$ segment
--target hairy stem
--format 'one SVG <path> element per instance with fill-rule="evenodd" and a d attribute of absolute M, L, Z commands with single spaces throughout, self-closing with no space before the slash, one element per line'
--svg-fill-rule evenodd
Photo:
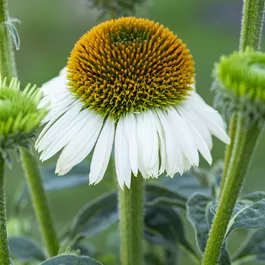
<path fill-rule="evenodd" d="M 7 0 L 0 0 L 0 74 L 4 77 L 6 77 L 9 82 L 12 78 L 17 76 L 17 74 L 15 64 L 14 55 L 12 47 L 11 38 L 10 33 L 6 24 L 8 21 Z"/>
<path fill-rule="evenodd" d="M 3 265 L 10 265 L 10 259 L 9 252 L 7 235 L 6 222 L 6 205 L 5 200 L 4 173 L 4 160 L 1 155 L 1 152 L 0 154 L 0 264 Z"/>
<path fill-rule="evenodd" d="M 25 173 L 33 206 L 36 216 L 38 222 L 40 227 L 42 237 L 44 241 L 47 250 L 50 257 L 57 255 L 59 249 L 59 245 L 53 224 L 45 193 L 39 169 L 37 160 L 35 158 L 27 148 L 21 147 L 20 149 L 22 154 L 22 158 L 23 166 Z"/>
<path fill-rule="evenodd" d="M 131 190 L 124 186 L 124 191 L 119 187 L 119 204 L 120 222 L 121 244 L 120 243 L 121 259 L 122 265 L 143 265 L 143 246 L 144 224 L 143 216 L 144 216 L 143 208 L 144 200 L 143 194 L 144 194 L 143 180 L 142 176 L 136 177 L 132 176 Z"/>
<path fill-rule="evenodd" d="M 221 183 L 220 187 L 220 191 L 219 196 L 220 196 L 223 190 L 227 174 L 229 167 L 230 160 L 232 151 L 234 146 L 234 139 L 236 134 L 237 118 L 237 114 L 235 113 L 233 113 L 232 120 L 231 118 L 229 129 L 229 133 L 230 139 L 233 139 L 230 144 L 231 145 L 227 145 L 225 154 L 224 167 L 222 175 Z"/>
<path fill-rule="evenodd" d="M 263 0 L 244 0 L 244 4 L 242 22 L 241 30 L 240 45 L 240 51 L 244 51 L 248 46 L 256 50 L 260 49 L 262 34 L 262 26 L 263 22 L 264 12 L 265 1 Z"/>
<path fill-rule="evenodd" d="M 205 265 L 217 265 L 221 249 L 232 213 L 243 184 L 247 170 L 251 161 L 252 155 L 261 131 L 260 127 L 254 125 L 248 128 L 244 118 L 241 114 L 238 114 L 237 123 L 237 127 L 233 149 L 231 156 L 231 160 L 220 200 L 207 243 L 202 264 Z"/>

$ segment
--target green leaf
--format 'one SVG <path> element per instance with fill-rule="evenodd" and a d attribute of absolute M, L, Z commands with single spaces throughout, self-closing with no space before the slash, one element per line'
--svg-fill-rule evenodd
<path fill-rule="evenodd" d="M 186 203 L 187 199 L 183 196 L 179 194 L 176 192 L 172 191 L 165 186 L 154 184 L 147 184 L 145 187 L 146 192 L 145 195 L 145 199 L 146 201 L 145 206 L 149 207 L 158 206 L 173 206 L 184 209 L 186 208 Z"/>
<path fill-rule="evenodd" d="M 208 196 L 204 194 L 196 193 L 190 197 L 187 203 L 187 215 L 188 219 L 191 223 L 195 231 L 196 237 L 196 243 L 199 250 L 202 255 L 204 251 L 206 246 L 210 228 L 214 215 L 212 211 L 210 211 L 211 207 L 213 203 L 212 199 Z M 231 265 L 229 253 L 227 252 L 225 243 L 222 248 L 221 253 L 218 264 L 223 265 Z"/>
<path fill-rule="evenodd" d="M 265 217 L 264 219 L 265 211 L 265 199 L 261 200 L 249 205 L 237 205 L 236 211 L 234 211 L 234 214 L 229 223 L 227 232 L 226 237 L 234 230 L 239 228 L 244 229 L 259 229 L 265 227 Z"/>
<path fill-rule="evenodd" d="M 11 256 L 17 259 L 22 262 L 30 262 L 36 260 L 42 261 L 46 258 L 43 251 L 40 246 L 29 238 L 25 237 L 21 237 L 13 236 L 8 238 L 9 247 Z"/>
<path fill-rule="evenodd" d="M 55 168 L 54 167 L 44 168 L 42 170 L 43 174 L 43 181 L 44 187 L 46 191 L 51 191 L 62 190 L 75 187 L 86 184 L 88 183 L 88 179 L 87 175 L 89 171 L 89 164 L 85 163 L 83 163 L 74 169 L 68 174 L 64 176 L 56 176 L 54 172 L 55 172 Z"/>
<path fill-rule="evenodd" d="M 239 203 L 244 204 L 253 204 L 251 203 L 257 202 L 263 199 L 265 199 L 265 192 L 261 191 L 257 191 L 250 193 L 240 198 Z"/>
<path fill-rule="evenodd" d="M 117 197 L 116 193 L 108 193 L 93 201 L 88 204 L 81 209 L 78 213 L 74 219 L 69 232 L 70 238 L 74 238 L 79 235 L 86 237 L 90 237 L 95 235 L 100 232 L 106 229 L 116 222 L 118 221 Z"/>
<path fill-rule="evenodd" d="M 233 257 L 233 264 L 238 265 L 247 263 L 253 261 L 265 262 L 265 228 L 259 230 L 251 232 L 248 238 L 242 247 L 238 250 Z"/>
<path fill-rule="evenodd" d="M 86 163 L 84 163 L 73 169 L 70 173 L 63 176 L 58 176 L 54 174 L 55 168 L 53 167 L 46 167 L 41 170 L 43 178 L 43 183 L 44 187 L 47 192 L 62 190 L 68 189 L 76 187 L 83 185 L 87 185 L 88 181 L 87 172 L 90 166 Z M 29 196 L 27 186 L 23 184 L 23 185 L 19 190 L 15 197 L 14 204 L 14 210 L 17 212 L 23 211 L 23 209 L 29 201 Z"/>
<path fill-rule="evenodd" d="M 60 255 L 49 259 L 40 264 L 41 265 L 101 265 L 103 264 L 99 262 L 86 256 L 65 255 L 64 255 Z"/>
<path fill-rule="evenodd" d="M 172 208 L 166 207 L 154 207 L 150 208 L 147 208 L 145 212 L 145 228 L 146 226 L 145 234 L 145 238 L 151 242 L 172 250 L 176 250 L 177 245 L 178 246 L 189 253 L 193 258 L 197 259 L 197 255 L 189 243 L 186 238 L 182 221 L 177 211 Z"/>
<path fill-rule="evenodd" d="M 203 194 L 197 193 L 193 195 L 192 195 L 188 201 L 187 204 L 187 215 L 188 219 L 191 223 L 195 231 L 196 237 L 196 241 L 199 251 L 200 249 L 201 254 L 203 254 L 206 244 L 208 236 L 209 231 L 208 216 L 207 212 L 212 203 L 211 198 L 208 196 Z"/>
<path fill-rule="evenodd" d="M 166 187 L 175 192 L 177 192 L 181 195 L 185 197 L 186 199 L 196 192 L 204 193 L 208 195 L 209 194 L 210 196 L 210 192 L 209 189 L 203 180 L 200 179 L 190 172 L 186 172 L 181 176 L 178 174 L 175 175 L 174 178 L 164 177 L 166 178 L 161 178 L 161 184 Z"/>
<path fill-rule="evenodd" d="M 227 250 L 226 251 L 226 247 L 223 247 L 221 250 L 221 254 L 219 260 L 218 265 L 231 265 L 231 259 L 229 254 Z"/>
<path fill-rule="evenodd" d="M 78 236 L 90 237 L 95 235 L 99 232 L 103 231 L 118 221 L 117 197 L 116 193 L 109 193 L 104 195 L 98 199 L 91 202 L 82 208 L 75 217 L 70 229 L 69 233 L 71 238 Z M 165 187 L 153 184 L 145 185 L 146 193 L 145 192 L 146 200 L 146 204 L 150 207 L 153 205 L 159 204 L 163 200 L 169 200 L 166 205 L 172 205 L 181 207 L 185 207 L 186 199 L 182 196 L 174 192 L 169 190 Z"/>

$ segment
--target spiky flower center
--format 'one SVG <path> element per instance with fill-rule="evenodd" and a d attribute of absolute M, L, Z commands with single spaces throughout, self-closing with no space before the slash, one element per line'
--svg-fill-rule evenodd
<path fill-rule="evenodd" d="M 108 21 L 97 26 L 82 36 L 75 46 L 68 61 L 68 71 L 69 85 L 70 89 L 77 97 L 81 99 L 86 107 L 94 110 L 105 117 L 109 116 L 117 119 L 129 112 L 137 112 L 148 109 L 155 108 L 163 108 L 180 103 L 189 95 L 194 76 L 194 63 L 189 51 L 179 38 L 166 28 L 159 24 L 146 19 L 130 18 L 122 18 L 120 19 Z"/>

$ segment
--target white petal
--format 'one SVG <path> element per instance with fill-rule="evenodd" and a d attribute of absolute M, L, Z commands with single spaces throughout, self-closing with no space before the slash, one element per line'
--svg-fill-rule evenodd
<path fill-rule="evenodd" d="M 110 119 L 107 119 L 104 125 L 95 147 L 91 163 L 89 178 L 91 184 L 95 183 L 96 184 L 101 181 L 104 175 L 108 165 L 110 157 L 114 139 L 115 124 L 114 120 Z"/>
<path fill-rule="evenodd" d="M 196 128 L 200 134 L 203 138 L 209 149 L 210 150 L 211 150 L 213 145 L 212 138 L 211 134 L 203 119 L 202 120 L 201 116 L 196 113 L 185 105 L 184 107 L 183 105 L 183 109 L 185 109 L 185 113 L 186 117 Z"/>
<path fill-rule="evenodd" d="M 185 114 L 185 109 L 181 108 L 182 107 L 177 107 L 178 111 L 180 112 L 181 116 L 185 118 L 187 122 L 186 123 L 189 128 L 189 130 L 193 136 L 194 140 L 199 151 L 208 163 L 211 165 L 212 161 L 212 159 L 210 151 L 206 143 L 200 133 L 194 125 L 187 117 Z"/>
<path fill-rule="evenodd" d="M 172 128 L 172 123 L 166 111 L 161 110 L 157 110 L 157 113 L 161 123 L 161 127 L 163 128 L 163 135 L 165 146 L 166 151 L 165 153 L 166 157 L 165 164 L 165 168 L 168 175 L 172 176 L 177 172 L 179 171 L 182 166 L 183 162 L 183 156 L 177 141 L 176 142 L 177 137 L 174 134 L 174 128 Z"/>
<path fill-rule="evenodd" d="M 83 126 L 73 139 L 65 146 L 57 162 L 56 171 L 59 175 L 65 174 L 70 171 L 72 167 L 79 163 L 86 158 L 93 148 L 98 137 L 104 121 L 102 117 L 96 114 L 91 111 L 87 110 L 87 115 L 85 124 Z"/>
<path fill-rule="evenodd" d="M 160 119 L 156 112 L 155 123 L 156 121 L 156 127 L 158 135 L 159 141 L 159 145 L 160 163 L 159 174 L 160 174 L 164 173 L 166 165 L 166 144 L 165 135 Z"/>
<path fill-rule="evenodd" d="M 40 92 L 44 95 L 41 101 L 38 106 L 38 108 L 45 107 L 49 110 L 49 112 L 46 116 L 42 122 L 42 124 L 43 124 L 50 121 L 53 117 L 57 115 L 63 110 L 69 106 L 72 102 L 76 101 L 76 99 L 73 94 L 69 91 L 67 83 L 68 83 L 66 69 L 65 67 L 60 73 L 60 75 L 54 78 L 42 85 L 41 89 L 40 87 Z"/>
<path fill-rule="evenodd" d="M 60 72 L 59 76 L 56 77 L 43 84 L 40 89 L 43 94 L 46 95 L 56 94 L 62 91 L 66 90 L 67 84 L 68 82 L 66 68 L 63 68 Z"/>
<path fill-rule="evenodd" d="M 183 153 L 188 160 L 192 165 L 198 166 L 199 162 L 199 157 L 196 145 L 193 138 L 191 133 L 186 123 L 186 120 L 181 117 L 177 111 L 177 110 L 173 108 L 169 108 L 169 110 L 168 111 L 174 121 L 176 133 L 177 131 L 179 135 L 178 139 Z"/>
<path fill-rule="evenodd" d="M 71 139 L 75 137 L 78 132 L 84 124 L 86 122 L 87 110 L 85 109 L 77 114 L 77 115 L 74 119 L 69 121 L 69 123 L 66 123 L 65 127 L 62 127 L 57 133 L 51 141 L 49 147 L 45 149 L 42 153 L 40 157 L 40 160 L 44 161 L 50 158 L 51 157 L 64 147 Z"/>
<path fill-rule="evenodd" d="M 219 113 L 217 112 L 214 113 L 209 111 L 208 113 L 201 113 L 201 114 L 207 122 L 207 126 L 213 135 L 214 135 L 222 141 L 227 144 L 230 144 L 230 139 L 225 130 L 225 128 L 224 123 L 221 123 L 221 124 L 217 122 L 219 116 L 220 117 L 221 117 Z"/>
<path fill-rule="evenodd" d="M 139 163 L 140 169 L 145 176 L 146 172 L 150 177 L 157 177 L 158 175 L 159 158 L 158 155 L 158 137 L 154 115 L 152 111 L 145 111 L 137 115 L 137 135 L 139 151 Z"/>
<path fill-rule="evenodd" d="M 52 124 L 45 133 L 40 135 L 40 139 L 37 144 L 39 152 L 47 148 L 53 141 L 57 134 L 65 128 L 69 122 L 75 119 L 78 114 L 81 110 L 82 106 L 79 102 L 75 102 L 57 121 Z M 45 127 L 44 130 L 45 132 Z"/>
<path fill-rule="evenodd" d="M 137 128 L 136 119 L 134 115 L 135 114 L 129 113 L 124 117 L 124 128 L 125 132 L 129 147 L 129 156 L 131 169 L 134 175 L 137 176 L 138 172 L 138 153 L 137 134 Z"/>
<path fill-rule="evenodd" d="M 124 187 L 124 183 L 129 188 L 130 188 L 131 180 L 131 171 L 130 166 L 129 151 L 129 147 L 128 142 L 126 138 L 124 124 L 124 118 L 121 118 L 118 122 L 116 130 L 115 141 L 115 161 L 116 171 L 118 182 L 122 190 Z"/>
<path fill-rule="evenodd" d="M 206 125 L 211 132 L 213 134 L 222 141 L 227 144 L 230 144 L 230 139 L 225 130 L 225 124 L 220 114 L 215 110 L 204 102 L 202 98 L 196 93 L 195 93 L 190 97 L 191 103 L 190 105 L 192 110 L 200 115 L 203 119 L 206 124 Z"/>

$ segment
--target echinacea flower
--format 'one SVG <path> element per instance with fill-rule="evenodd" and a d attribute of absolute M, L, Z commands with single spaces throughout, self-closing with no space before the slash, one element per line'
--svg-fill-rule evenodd
<path fill-rule="evenodd" d="M 67 67 L 61 71 L 60 75 L 42 86 L 42 90 L 44 94 L 43 104 L 50 102 L 50 111 L 46 119 L 48 123 L 40 135 L 36 145 L 43 161 L 48 159 L 61 150 L 62 151 L 57 162 L 56 173 L 62 176 L 87 157 L 94 148 L 89 177 L 90 183 L 97 183 L 101 181 L 107 168 L 114 144 L 116 172 L 119 185 L 130 187 L 132 173 L 136 177 L 140 172 L 144 178 L 157 177 L 164 172 L 171 177 L 177 172 L 182 173 L 199 164 L 199 152 L 211 164 L 212 134 L 224 142 L 229 144 L 229 138 L 226 133 L 224 123 L 219 113 L 206 104 L 196 92 L 193 86 L 194 78 L 194 63 L 189 51 L 179 38 L 166 28 L 159 24 L 146 19 L 130 18 L 122 18 L 103 23 L 95 27 L 83 36 L 76 44 L 69 59 Z"/>

